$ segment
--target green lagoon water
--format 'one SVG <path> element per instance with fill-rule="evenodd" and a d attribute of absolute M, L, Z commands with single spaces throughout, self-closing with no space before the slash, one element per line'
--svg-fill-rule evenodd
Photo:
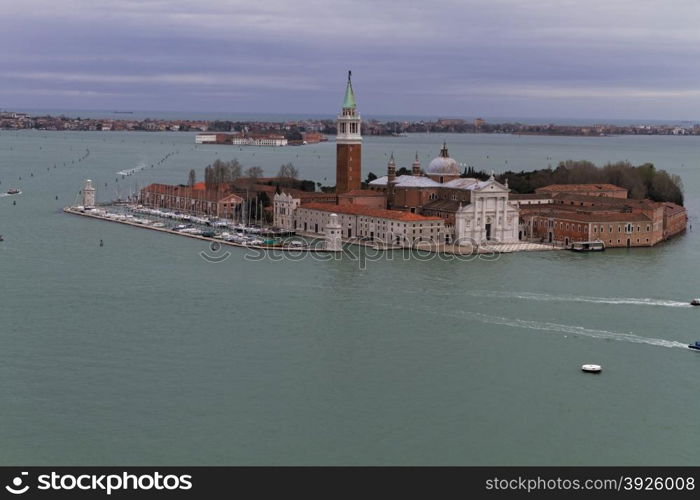
<path fill-rule="evenodd" d="M 292 161 L 307 178 L 333 183 L 335 143 L 275 149 L 195 146 L 192 133 L 15 132 L 0 131 L 0 191 L 20 186 L 22 195 L 0 198 L 0 361 L 0 465 L 371 464 L 630 465 L 651 464 L 700 465 L 700 399 L 694 396 L 700 377 L 700 355 L 683 347 L 700 337 L 700 311 L 684 304 L 700 293 L 700 242 L 695 231 L 651 249 L 622 249 L 587 255 L 559 252 L 507 254 L 496 260 L 460 262 L 381 259 L 362 268 L 353 260 L 249 261 L 238 248 L 221 264 L 206 263 L 198 254 L 208 247 L 202 242 L 64 214 L 61 207 L 73 203 L 84 179 L 92 178 L 103 202 L 153 181 L 184 182 L 191 167 L 200 171 L 217 157 L 263 167 L 272 175 L 282 162 Z M 650 161 L 684 178 L 691 223 L 696 221 L 700 191 L 700 137 L 635 137 L 567 138 L 432 134 L 398 138 L 366 138 L 362 171 L 382 174 L 392 150 L 400 166 L 409 166 L 416 149 L 426 165 L 446 138 L 452 157 L 481 169 L 530 169 L 567 159 Z M 602 363 L 605 371 L 597 377 L 580 372 L 581 363 Z M 143 167 L 141 171 L 116 183 L 117 171 Z"/>

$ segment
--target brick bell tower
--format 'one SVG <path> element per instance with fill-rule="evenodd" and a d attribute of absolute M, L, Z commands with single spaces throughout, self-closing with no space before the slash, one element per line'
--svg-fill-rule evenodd
<path fill-rule="evenodd" d="M 337 146 L 336 187 L 336 193 L 342 193 L 361 188 L 361 147 L 362 143 L 361 128 L 361 118 L 356 111 L 356 104 L 351 82 L 351 73 L 349 70 L 348 78 L 342 110 L 337 119 L 337 131 L 336 142 Z"/>

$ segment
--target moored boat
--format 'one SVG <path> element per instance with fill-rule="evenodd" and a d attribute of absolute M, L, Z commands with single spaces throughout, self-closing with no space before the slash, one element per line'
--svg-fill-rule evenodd
<path fill-rule="evenodd" d="M 598 240 L 596 241 L 591 241 L 573 242 L 570 247 L 570 250 L 577 252 L 605 251 L 605 245 L 603 241 Z"/>

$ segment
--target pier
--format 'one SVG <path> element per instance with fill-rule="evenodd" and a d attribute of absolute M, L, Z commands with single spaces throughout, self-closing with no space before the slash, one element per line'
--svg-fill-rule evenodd
<path fill-rule="evenodd" d="M 211 236 L 207 236 L 179 231 L 166 227 L 158 227 L 140 222 L 107 216 L 103 211 L 97 211 L 94 209 L 87 209 L 84 207 L 66 207 L 62 210 L 68 214 L 92 218 L 110 222 L 118 223 L 168 234 L 187 237 L 209 242 L 214 242 L 225 245 L 242 248 L 261 250 L 277 250 L 289 252 L 297 252 L 334 253 L 342 251 L 313 246 L 291 245 L 285 245 L 284 243 L 258 244 L 242 243 L 234 241 L 229 241 Z"/>

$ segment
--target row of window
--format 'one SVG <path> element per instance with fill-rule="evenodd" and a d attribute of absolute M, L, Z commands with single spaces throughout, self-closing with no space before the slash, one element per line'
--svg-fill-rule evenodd
<path fill-rule="evenodd" d="M 586 231 L 587 225 L 559 222 L 558 225 L 559 229 L 562 229 L 576 231 Z M 557 229 L 557 223 L 553 221 L 542 221 L 534 220 L 533 227 L 547 227 Z M 618 225 L 617 229 L 618 233 L 623 231 L 630 233 L 635 231 L 635 226 L 630 223 L 623 225 Z M 606 233 L 606 225 L 593 225 L 592 228 L 594 233 Z M 608 232 L 613 233 L 614 225 L 608 225 Z M 636 229 L 637 233 L 642 231 L 642 226 L 637 224 Z M 647 232 L 651 230 L 651 225 L 647 224 L 646 229 Z"/>

